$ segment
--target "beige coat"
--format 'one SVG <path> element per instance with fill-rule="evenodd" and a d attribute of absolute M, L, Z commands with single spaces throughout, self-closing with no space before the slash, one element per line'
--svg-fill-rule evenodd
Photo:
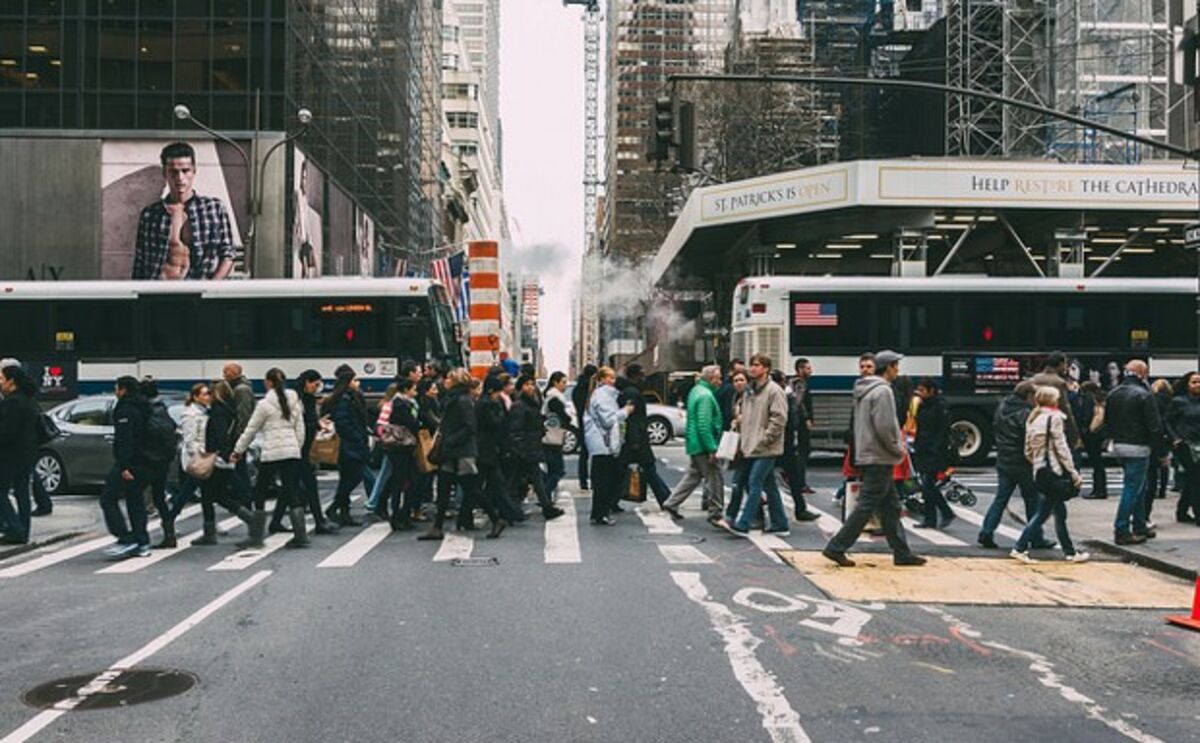
<path fill-rule="evenodd" d="M 743 395 L 741 405 L 740 436 L 740 453 L 747 458 L 778 457 L 784 453 L 784 438 L 788 413 L 786 395 L 782 388 L 767 379 L 760 388 L 751 381 Z"/>
<path fill-rule="evenodd" d="M 1050 445 L 1049 462 L 1052 470 L 1057 474 L 1069 473 L 1077 482 L 1081 477 L 1075 467 L 1066 435 L 1067 425 L 1067 417 L 1062 411 L 1052 408 L 1035 408 L 1027 421 L 1025 439 L 1025 456 L 1032 466 L 1034 475 L 1046 464 L 1047 445 Z M 1049 443 L 1047 439 L 1047 429 L 1048 425 L 1050 433 Z"/>

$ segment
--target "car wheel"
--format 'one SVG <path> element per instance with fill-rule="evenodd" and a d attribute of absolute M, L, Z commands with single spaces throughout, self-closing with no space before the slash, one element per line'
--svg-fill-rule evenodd
<path fill-rule="evenodd" d="M 977 466 L 985 464 L 991 447 L 989 427 L 979 414 L 972 412 L 964 412 L 953 416 L 951 428 L 958 443 L 955 451 L 958 462 L 966 465 Z"/>
<path fill-rule="evenodd" d="M 672 431 L 670 423 L 665 419 L 657 417 L 649 418 L 647 426 L 647 432 L 650 444 L 656 446 L 667 443 L 672 438 Z"/>
<path fill-rule="evenodd" d="M 64 464 L 57 454 L 49 451 L 44 451 L 39 454 L 34 466 L 34 474 L 41 479 L 48 495 L 57 495 L 65 490 L 67 479 Z"/>
<path fill-rule="evenodd" d="M 578 439 L 574 431 L 568 429 L 564 432 L 563 443 L 563 455 L 572 455 L 578 452 Z"/>

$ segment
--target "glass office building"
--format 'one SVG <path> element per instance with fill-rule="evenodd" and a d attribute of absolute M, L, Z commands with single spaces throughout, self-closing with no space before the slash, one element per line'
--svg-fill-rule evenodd
<path fill-rule="evenodd" d="M 197 119 L 224 133 L 292 130 L 296 108 L 309 107 L 316 117 L 298 147 L 373 216 L 383 241 L 406 252 L 426 250 L 438 241 L 436 174 L 440 142 L 440 95 L 439 84 L 441 0 L 0 0 L 0 128 L 13 130 L 162 131 L 177 129 L 192 136 L 196 128 L 172 117 L 174 104 L 185 103 Z"/>

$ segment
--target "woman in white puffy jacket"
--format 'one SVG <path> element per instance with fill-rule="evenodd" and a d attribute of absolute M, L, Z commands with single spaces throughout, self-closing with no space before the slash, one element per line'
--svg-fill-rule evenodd
<path fill-rule="evenodd" d="M 258 464 L 258 489 L 273 482 L 278 475 L 282 483 L 272 522 L 273 531 L 280 528 L 284 507 L 288 509 L 294 535 L 287 547 L 306 547 L 308 542 L 304 503 L 306 499 L 299 483 L 302 475 L 301 449 L 306 435 L 302 404 L 296 391 L 286 388 L 286 379 L 281 369 L 271 368 L 265 376 L 267 393 L 257 404 L 247 425 L 234 447 L 235 460 L 243 455 L 260 431 L 263 435 L 263 442 Z"/>

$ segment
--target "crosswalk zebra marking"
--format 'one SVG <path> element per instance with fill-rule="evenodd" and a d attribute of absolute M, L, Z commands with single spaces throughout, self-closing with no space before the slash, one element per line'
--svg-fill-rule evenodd
<path fill-rule="evenodd" d="M 543 558 L 545 564 L 577 564 L 582 562 L 578 526 L 577 512 L 572 498 L 558 500 L 557 504 L 564 512 L 563 516 L 545 522 Z"/>
<path fill-rule="evenodd" d="M 457 559 L 465 559 L 471 557 L 474 545 L 474 539 L 466 534 L 455 532 L 446 532 L 437 552 L 433 558 L 433 562 L 448 562 Z"/>
<path fill-rule="evenodd" d="M 284 547 L 293 536 L 292 532 L 284 532 L 268 536 L 264 541 L 264 547 L 240 550 L 209 567 L 207 571 L 237 571 L 244 570 L 273 553 Z M 311 519 L 306 519 L 306 529 L 310 534 L 314 526 Z"/>
<path fill-rule="evenodd" d="M 203 530 L 197 530 L 186 535 L 180 536 L 177 541 L 179 546 L 173 549 L 154 549 L 149 556 L 142 558 L 136 557 L 127 559 L 96 571 L 97 574 L 109 575 L 118 574 L 129 574 L 141 571 L 155 564 L 180 553 L 192 547 L 192 540 L 203 536 Z M 228 530 L 241 523 L 241 519 L 235 516 L 226 519 L 217 524 L 218 531 Z"/>
<path fill-rule="evenodd" d="M 385 521 L 371 525 L 361 531 L 318 564 L 317 568 L 346 568 L 355 566 L 365 555 L 381 543 L 392 532 L 391 525 Z"/>
<path fill-rule="evenodd" d="M 687 564 L 714 564 L 713 560 L 693 545 L 671 545 L 659 544 L 658 549 L 667 562 L 674 565 Z"/>
<path fill-rule="evenodd" d="M 644 506 L 639 506 L 634 510 L 648 530 L 650 534 L 667 535 L 677 535 L 683 533 L 683 528 L 674 522 L 672 518 L 664 511 L 647 511 Z"/>

